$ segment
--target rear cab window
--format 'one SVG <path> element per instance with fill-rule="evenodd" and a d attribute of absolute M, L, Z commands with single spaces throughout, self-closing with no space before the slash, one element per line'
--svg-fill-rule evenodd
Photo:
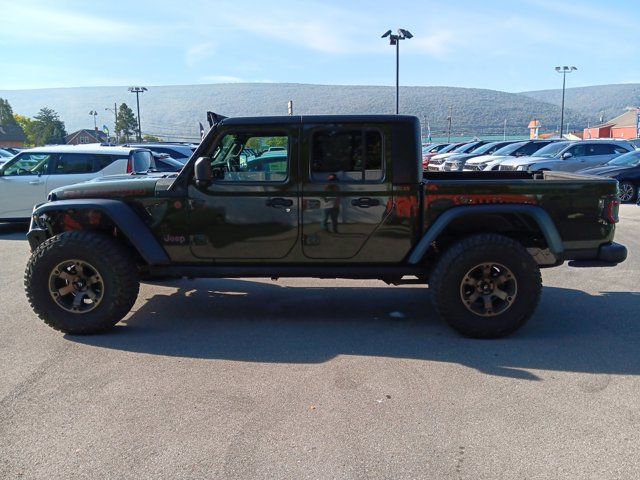
<path fill-rule="evenodd" d="M 345 128 L 323 128 L 315 130 L 311 137 L 310 179 L 314 182 L 340 181 L 342 183 L 381 182 L 384 178 L 384 172 L 383 137 L 380 131 L 372 129 L 352 129 Z"/>

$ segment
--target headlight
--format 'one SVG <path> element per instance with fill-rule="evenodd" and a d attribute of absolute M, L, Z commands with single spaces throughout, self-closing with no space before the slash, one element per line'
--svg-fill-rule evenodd
<path fill-rule="evenodd" d="M 528 165 L 520 165 L 518 166 L 517 166 L 516 170 L 519 171 L 523 171 L 527 170 Z"/>

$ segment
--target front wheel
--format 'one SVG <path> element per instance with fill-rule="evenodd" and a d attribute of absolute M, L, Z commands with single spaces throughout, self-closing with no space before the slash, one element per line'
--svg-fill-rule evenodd
<path fill-rule="evenodd" d="M 436 265 L 430 277 L 429 284 L 434 305 L 440 316 L 459 332 L 466 336 L 478 338 L 497 338 L 509 335 L 524 325 L 534 312 L 540 297 L 542 284 L 539 267 L 533 258 L 521 244 L 509 238 L 494 234 L 481 234 L 470 236 L 455 244 L 445 252 Z"/>
<path fill-rule="evenodd" d="M 35 313 L 47 324 L 57 330 L 72 334 L 86 334 L 99 332 L 114 326 L 127 314 L 135 302 L 139 289 L 138 273 L 134 261 L 124 248 L 113 238 L 96 232 L 74 231 L 60 234 L 48 239 L 36 248 L 28 262 L 24 280 L 27 297 Z"/>

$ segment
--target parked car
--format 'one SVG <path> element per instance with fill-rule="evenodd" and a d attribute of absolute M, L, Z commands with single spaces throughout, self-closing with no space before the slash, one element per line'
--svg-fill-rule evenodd
<path fill-rule="evenodd" d="M 443 171 L 462 171 L 465 164 L 470 159 L 483 155 L 490 155 L 499 149 L 512 143 L 515 143 L 512 141 L 500 141 L 494 142 L 487 143 L 475 149 L 469 153 L 455 154 L 446 159 L 444 163 Z"/>
<path fill-rule="evenodd" d="M 152 152 L 154 157 L 155 165 L 154 171 L 159 172 L 178 172 L 184 167 L 184 163 L 178 160 L 171 158 L 168 154 L 164 154 L 156 153 Z"/>
<path fill-rule="evenodd" d="M 15 156 L 15 154 L 9 150 L 7 149 L 0 149 L 0 164 L 4 163 Z"/>
<path fill-rule="evenodd" d="M 599 166 L 620 155 L 634 150 L 633 146 L 627 141 L 599 140 L 583 141 L 566 144 L 562 148 L 556 144 L 545 151 L 541 150 L 534 155 L 505 161 L 500 164 L 500 171 L 529 171 L 552 170 L 574 172 L 581 169 Z"/>
<path fill-rule="evenodd" d="M 435 143 L 423 147 L 422 152 L 422 158 L 423 170 L 427 169 L 429 162 L 431 158 L 439 153 L 444 152 L 444 150 L 452 144 L 450 143 Z"/>
<path fill-rule="evenodd" d="M 483 171 L 498 170 L 499 165 L 506 160 L 518 157 L 530 155 L 550 144 L 556 142 L 553 140 L 531 140 L 512 143 L 497 150 L 492 155 L 484 155 L 470 159 L 465 164 L 463 171 Z"/>
<path fill-rule="evenodd" d="M 619 183 L 619 193 L 620 201 L 624 203 L 631 203 L 636 200 L 640 201 L 640 195 L 638 195 L 640 188 L 640 151 L 636 150 L 619 156 L 603 165 L 598 167 L 579 170 L 578 173 L 581 173 L 616 179 Z"/>
<path fill-rule="evenodd" d="M 184 164 L 191 156 L 196 147 L 196 146 L 190 144 L 172 143 L 132 143 L 128 146 L 139 148 L 145 148 L 152 151 L 152 152 L 168 154 L 172 158 L 182 162 Z"/>
<path fill-rule="evenodd" d="M 47 199 L 47 193 L 53 189 L 86 181 L 100 176 L 129 173 L 146 172 L 156 167 L 151 151 L 145 149 L 89 145 L 81 146 L 59 145 L 24 150 L 0 167 L 0 221 L 21 221 L 29 218 L 34 205 L 43 202 Z"/>
<path fill-rule="evenodd" d="M 427 170 L 430 171 L 444 171 L 444 163 L 446 159 L 453 155 L 458 154 L 468 153 L 489 142 L 486 141 L 473 141 L 471 142 L 467 142 L 459 145 L 451 151 L 445 152 L 439 154 L 434 156 L 430 161 Z"/>

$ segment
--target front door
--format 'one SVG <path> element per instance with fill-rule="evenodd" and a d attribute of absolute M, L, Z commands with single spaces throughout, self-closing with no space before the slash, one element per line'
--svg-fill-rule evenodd
<path fill-rule="evenodd" d="M 45 202 L 47 194 L 46 184 L 48 177 L 49 166 L 58 155 L 45 153 L 23 153 L 9 162 L 4 168 L 3 174 L 0 178 L 0 218 L 7 219 L 30 218 L 34 205 Z"/>
<path fill-rule="evenodd" d="M 348 259 L 358 256 L 374 233 L 384 220 L 392 200 L 392 187 L 385 174 L 385 134 L 375 126 L 367 127 L 343 125 L 326 125 L 316 127 L 310 126 L 305 128 L 304 139 L 309 155 L 302 163 L 303 192 L 302 211 L 302 248 L 305 256 L 316 259 Z"/>
<path fill-rule="evenodd" d="M 189 188 L 189 204 L 190 244 L 192 252 L 197 257 L 223 261 L 227 259 L 254 261 L 284 259 L 298 242 L 299 203 L 296 172 L 291 165 L 297 165 L 298 126 L 270 126 L 263 128 L 223 128 L 208 155 L 212 160 L 212 167 L 217 178 L 211 186 L 202 189 L 192 184 Z"/>

